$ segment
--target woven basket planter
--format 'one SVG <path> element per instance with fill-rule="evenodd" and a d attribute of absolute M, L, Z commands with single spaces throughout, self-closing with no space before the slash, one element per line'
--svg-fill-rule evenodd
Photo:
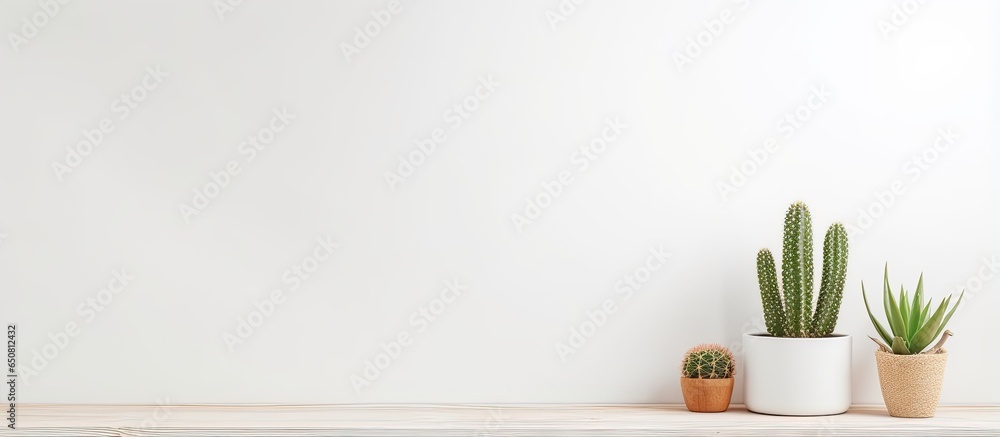
<path fill-rule="evenodd" d="M 895 417 L 916 418 L 925 418 L 934 416 L 940 397 L 948 353 L 943 352 L 935 354 L 897 355 L 878 350 L 875 354 L 882 395 L 890 415 Z"/>

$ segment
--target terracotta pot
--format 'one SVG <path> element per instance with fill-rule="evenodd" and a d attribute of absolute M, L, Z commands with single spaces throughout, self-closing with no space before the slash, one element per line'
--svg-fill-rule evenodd
<path fill-rule="evenodd" d="M 734 383 L 734 378 L 714 379 L 688 378 L 681 377 L 681 387 L 686 407 L 693 412 L 723 412 L 727 410 L 730 404 Z"/>
<path fill-rule="evenodd" d="M 897 355 L 877 350 L 875 354 L 882 395 L 890 415 L 895 417 L 916 418 L 933 417 L 938 404 L 943 383 L 947 355 L 945 351 L 933 354 Z"/>

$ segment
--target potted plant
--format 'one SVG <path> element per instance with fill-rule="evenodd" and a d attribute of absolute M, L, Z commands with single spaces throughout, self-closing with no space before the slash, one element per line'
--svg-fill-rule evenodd
<path fill-rule="evenodd" d="M 749 333 L 743 335 L 744 363 L 744 403 L 749 411 L 778 415 L 827 415 L 845 413 L 851 404 L 851 336 L 834 333 L 841 304 L 848 257 L 848 239 L 844 225 L 837 223 L 831 225 L 824 238 L 822 275 L 819 293 L 813 310 L 813 249 L 811 216 L 805 204 L 798 201 L 790 206 L 785 217 L 780 286 L 773 256 L 768 249 L 760 250 L 757 257 L 758 276 L 767 333 Z"/>
<path fill-rule="evenodd" d="M 908 292 L 901 287 L 898 299 L 892 295 L 886 264 L 884 279 L 883 302 L 889 326 L 888 330 L 872 315 L 862 281 L 862 290 L 867 311 L 876 330 L 883 341 L 870 337 L 879 347 L 875 354 L 882 395 L 890 416 L 913 418 L 933 417 L 939 400 L 943 381 L 947 354 L 942 345 L 952 333 L 944 329 L 964 295 L 964 290 L 955 305 L 948 311 L 952 296 L 950 295 L 940 303 L 934 312 L 930 313 L 931 303 L 924 300 L 922 273 L 911 301 Z M 940 339 L 933 347 L 927 348 L 938 335 Z"/>
<path fill-rule="evenodd" d="M 686 407 L 693 412 L 725 412 L 729 406 L 734 385 L 735 361 L 731 352 L 726 348 L 717 344 L 704 344 L 692 348 L 686 352 L 682 362 L 681 371 L 681 387 Z"/>

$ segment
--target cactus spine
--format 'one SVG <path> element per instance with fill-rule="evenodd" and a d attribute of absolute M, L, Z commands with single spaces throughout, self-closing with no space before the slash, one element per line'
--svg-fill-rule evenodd
<path fill-rule="evenodd" d="M 717 344 L 705 344 L 694 347 L 687 351 L 683 359 L 681 373 L 684 378 L 720 379 L 725 378 L 731 378 L 735 373 L 735 361 L 731 352 L 726 348 Z"/>
<path fill-rule="evenodd" d="M 789 206 L 785 219 L 782 258 L 782 274 L 783 294 L 779 289 L 773 256 L 768 249 L 762 249 L 757 256 L 758 275 L 766 326 L 771 335 L 783 337 L 823 337 L 833 332 L 839 313 L 846 274 L 848 247 L 847 234 L 844 226 L 838 223 L 831 225 L 824 239 L 823 256 L 823 268 L 820 291 L 815 310 L 813 312 L 813 248 L 811 216 L 806 205 L 800 201 Z"/>

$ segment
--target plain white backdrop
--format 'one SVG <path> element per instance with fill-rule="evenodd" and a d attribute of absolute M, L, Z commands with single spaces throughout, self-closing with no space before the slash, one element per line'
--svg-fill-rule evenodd
<path fill-rule="evenodd" d="M 854 335 L 854 403 L 882 403 L 860 283 L 870 284 L 878 306 L 883 267 L 888 261 L 893 285 L 913 289 L 921 271 L 935 301 L 967 284 L 972 292 L 952 320 L 943 404 L 1000 403 L 995 330 L 1000 284 L 989 266 L 1000 253 L 999 149 L 1000 5 L 994 2 L 589 1 L 401 2 L 392 14 L 388 2 L 245 1 L 230 10 L 223 2 L 70 1 L 40 26 L 24 24 L 44 8 L 33 0 L 0 4 L 0 128 L 0 321 L 18 324 L 22 403 L 340 403 L 367 402 L 681 402 L 678 367 L 683 351 L 703 341 L 738 347 L 742 332 L 763 329 L 755 262 L 758 248 L 780 249 L 783 214 L 789 203 L 803 199 L 812 209 L 817 245 L 834 220 L 853 226 L 847 283 L 837 332 Z M 557 350 L 609 299 L 615 310 L 570 353 Z M 653 250 L 670 255 L 638 288 L 618 283 L 642 272 Z M 101 291 L 121 268 L 133 278 L 117 294 Z M 378 355 L 402 334 L 409 337 L 389 364 Z M 400 172 L 400 157 L 415 168 L 399 183 L 387 183 L 386 172 Z M 241 170 L 215 191 L 210 187 L 232 161 Z M 108 131 L 92 151 L 82 144 L 104 121 Z M 434 152 L 421 158 L 417 144 L 439 130 Z M 184 213 L 206 189 L 213 197 L 196 214 Z M 253 152 L 240 142 L 258 134 L 270 142 Z M 366 360 L 382 360 L 377 377 L 365 378 Z M 244 339 L 238 328 L 250 316 L 258 326 Z M 265 302 L 276 288 L 282 291 L 272 312 Z M 512 214 L 535 217 L 518 230 Z M 443 294 L 441 289 L 457 277 L 459 292 Z"/>

